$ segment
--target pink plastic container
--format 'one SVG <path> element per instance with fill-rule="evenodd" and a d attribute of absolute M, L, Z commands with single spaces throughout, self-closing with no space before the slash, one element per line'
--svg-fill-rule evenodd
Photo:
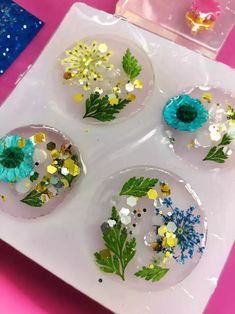
<path fill-rule="evenodd" d="M 213 11 L 215 7 L 213 0 L 203 0 L 203 10 L 205 9 L 211 8 L 212 11 L 210 15 L 215 19 L 213 27 L 210 29 L 197 32 L 192 32 L 191 28 L 188 24 L 186 18 L 186 14 L 192 10 L 192 0 L 182 0 L 178 1 L 172 0 L 120 0 L 117 5 L 116 10 L 116 14 L 139 26 L 186 47 L 196 51 L 210 58 L 215 59 L 218 53 L 235 23 L 235 1 L 231 0 L 218 0 L 221 12 Z M 197 1 L 200 9 L 202 1 Z"/>

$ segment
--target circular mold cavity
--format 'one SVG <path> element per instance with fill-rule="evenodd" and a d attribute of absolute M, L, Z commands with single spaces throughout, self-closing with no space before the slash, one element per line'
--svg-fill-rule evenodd
<path fill-rule="evenodd" d="M 9 178 L 0 182 L 1 199 L 0 200 L 0 209 L 13 216 L 30 219 L 46 215 L 55 210 L 70 194 L 84 172 L 84 168 L 81 157 L 77 148 L 64 134 L 52 127 L 40 125 L 28 125 L 30 126 L 21 127 L 13 130 L 0 140 L 1 158 L 0 165 L 1 171 L 5 171 Z M 3 157 L 6 151 L 9 147 L 20 152 L 20 156 L 24 156 L 24 160 L 27 164 L 18 163 L 13 166 L 16 168 L 6 168 L 6 162 L 4 163 Z M 12 177 L 9 171 L 14 174 L 18 174 L 17 178 Z M 24 149 L 30 145 L 31 148 Z M 9 163 L 9 153 L 7 157 Z M 2 172 L 0 178 L 3 179 Z"/>
<path fill-rule="evenodd" d="M 134 42 L 120 37 L 109 34 L 101 34 L 92 36 L 79 39 L 83 46 L 91 47 L 95 40 L 96 44 L 96 48 L 98 51 L 95 63 L 92 57 L 85 66 L 77 58 L 75 50 L 76 43 L 66 51 L 73 50 L 73 61 L 63 61 L 70 55 L 65 53 L 60 58 L 60 62 L 63 66 L 58 67 L 57 75 L 59 80 L 60 91 L 64 100 L 64 108 L 59 110 L 64 110 L 71 116 L 77 119 L 80 119 L 87 123 L 103 124 L 112 122 L 119 122 L 129 118 L 144 108 L 153 91 L 154 85 L 154 74 L 151 62 L 148 56 L 144 50 Z M 117 112 L 107 118 L 107 114 L 101 113 L 96 106 L 91 107 L 95 110 L 86 110 L 86 101 L 93 93 L 99 93 L 99 100 L 105 97 L 109 100 L 104 101 L 105 106 L 110 108 L 111 110 L 116 109 Z M 137 61 L 140 73 L 135 76 L 133 71 L 130 78 L 123 69 L 122 60 L 128 48 L 131 54 Z M 100 61 L 102 56 L 112 52 L 107 62 Z M 121 100 L 125 100 L 128 98 L 130 102 L 122 106 L 120 104 Z M 129 64 L 133 70 L 135 67 L 133 60 Z M 78 71 L 74 69 L 82 69 L 82 74 L 77 75 Z M 82 79 L 88 74 L 89 79 Z M 85 48 L 81 48 L 81 51 L 86 52 Z M 106 53 L 100 53 L 103 48 Z M 110 63 L 113 67 L 109 70 Z M 89 88 L 85 85 L 87 81 Z M 75 77 L 71 77 L 74 73 Z"/>
<path fill-rule="evenodd" d="M 111 232 L 108 237 L 115 247 L 117 240 L 117 232 L 118 221 L 120 221 L 121 229 L 125 229 L 127 234 L 127 240 L 136 239 L 136 253 L 126 267 L 124 274 L 103 273 L 102 278 L 107 276 L 115 283 L 121 282 L 124 276 L 124 283 L 133 289 L 144 291 L 153 291 L 166 289 L 184 280 L 194 269 L 202 256 L 206 242 L 207 224 L 205 214 L 201 208 L 201 204 L 196 194 L 189 185 L 180 178 L 164 170 L 151 167 L 135 167 L 118 172 L 106 179 L 98 193 L 99 197 L 90 205 L 91 211 L 87 223 L 89 227 L 91 256 L 96 252 L 106 261 L 114 255 L 105 242 L 103 237 L 107 237 L 107 232 Z M 156 267 L 163 269 L 164 276 L 156 275 L 160 281 L 147 280 L 136 275 L 144 266 L 148 270 Z M 132 195 L 134 190 L 136 194 L 140 190 L 145 191 L 145 196 L 137 197 Z M 145 180 L 149 178 L 157 179 L 150 184 Z M 117 218 L 111 213 L 114 207 Z M 98 261 L 96 267 L 102 266 Z M 121 190 L 122 194 L 129 193 L 129 195 L 120 195 Z M 125 247 L 121 252 L 129 249 Z M 121 261 L 119 265 L 122 271 Z M 169 271 L 165 272 L 166 267 Z"/>
<path fill-rule="evenodd" d="M 164 121 L 164 136 L 161 143 L 167 144 L 181 159 L 188 161 L 193 166 L 197 168 L 215 169 L 220 168 L 230 168 L 234 162 L 235 134 L 235 97 L 227 92 L 217 88 L 206 86 L 200 86 L 189 89 L 180 95 L 188 95 L 193 99 L 201 100 L 201 103 L 208 112 L 208 120 L 199 128 L 192 132 L 175 129 Z"/>

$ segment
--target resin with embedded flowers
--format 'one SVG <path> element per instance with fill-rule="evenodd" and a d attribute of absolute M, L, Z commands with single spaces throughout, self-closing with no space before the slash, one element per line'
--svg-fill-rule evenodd
<path fill-rule="evenodd" d="M 119 276 L 122 280 L 126 280 L 126 270 L 129 269 L 133 276 L 153 282 L 159 281 L 168 274 L 171 270 L 173 263 L 178 263 L 184 265 L 188 259 L 193 259 L 195 253 L 202 254 L 205 243 L 205 233 L 198 231 L 201 223 L 201 216 L 196 212 L 196 207 L 191 206 L 185 210 L 174 206 L 171 196 L 171 188 L 168 183 L 157 178 L 133 177 L 125 182 L 117 198 L 113 202 L 114 205 L 107 220 L 101 225 L 101 229 L 104 242 L 103 249 L 95 253 L 96 262 L 101 271 Z M 147 232 L 142 240 L 148 251 L 152 251 L 152 257 L 147 265 L 138 265 L 136 269 L 131 269 L 131 262 L 135 257 L 138 252 L 139 245 L 137 242 L 138 231 L 146 219 L 148 222 L 151 216 L 151 222 Z M 139 205 L 145 200 L 146 207 Z"/>
<path fill-rule="evenodd" d="M 67 85 L 76 87 L 77 92 L 73 96 L 73 102 L 84 104 L 85 108 L 83 118 L 91 118 L 103 122 L 111 121 L 117 118 L 120 112 L 130 103 L 136 101 L 140 92 L 144 87 L 142 82 L 139 77 L 142 72 L 143 67 L 132 49 L 126 48 L 120 57 L 120 52 L 111 50 L 108 43 L 101 41 L 97 41 L 85 39 L 84 41 L 78 41 L 75 46 L 65 51 L 65 57 L 59 60 L 64 69 L 63 76 L 63 80 Z"/>
<path fill-rule="evenodd" d="M 163 117 L 166 123 L 166 136 L 161 142 L 168 144 L 170 148 L 173 148 L 176 153 L 178 152 L 186 157 L 199 162 L 203 161 L 204 164 L 210 163 L 215 165 L 224 163 L 231 158 L 234 149 L 235 129 L 235 99 L 230 94 L 218 89 L 209 87 L 196 87 L 188 93 L 171 98 L 167 103 L 163 110 Z"/>
<path fill-rule="evenodd" d="M 1 196 L 3 202 L 0 207 L 12 207 L 13 198 L 21 208 L 20 203 L 32 207 L 42 207 L 46 205 L 70 188 L 75 180 L 79 177 L 81 170 L 81 165 L 79 157 L 71 143 L 66 141 L 62 136 L 62 142 L 58 143 L 50 141 L 47 137 L 48 128 L 45 127 L 45 134 L 42 127 L 38 132 L 29 137 L 17 134 L 8 135 L 0 139 L 0 176 L 1 192 L 6 191 Z M 55 134 L 54 130 L 50 133 Z"/>

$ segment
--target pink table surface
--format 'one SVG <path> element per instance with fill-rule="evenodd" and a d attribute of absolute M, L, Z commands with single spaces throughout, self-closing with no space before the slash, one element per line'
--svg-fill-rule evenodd
<path fill-rule="evenodd" d="M 0 314 L 59 314 L 106 313 L 110 312 L 66 284 L 4 243 L 0 241 Z M 15 0 L 21 5 L 41 19 L 46 23 L 44 27 L 39 34 L 8 70 L 0 79 L 0 105 L 12 90 L 20 74 L 26 71 L 28 65 L 33 63 L 57 27 L 68 10 L 75 0 Z M 226 264 L 219 280 L 218 285 L 204 313 L 205 314 L 235 314 L 235 290 L 234 286 L 235 278 L 235 244 L 229 258 Z M 235 45 L 235 28 L 230 35 L 226 43 L 218 56 L 218 60 L 235 68 L 235 57 L 234 53 Z M 111 13 L 115 12 L 115 5 L 118 0 L 83 0 L 86 4 Z"/>

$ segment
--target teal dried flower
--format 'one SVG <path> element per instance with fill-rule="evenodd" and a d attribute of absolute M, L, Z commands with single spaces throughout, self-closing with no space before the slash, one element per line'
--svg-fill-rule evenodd
<path fill-rule="evenodd" d="M 187 95 L 181 95 L 172 98 L 168 101 L 163 111 L 163 116 L 166 123 L 172 127 L 181 131 L 185 131 L 194 132 L 198 129 L 202 127 L 204 123 L 206 123 L 208 119 L 208 112 L 202 104 L 199 99 L 192 98 Z"/>
<path fill-rule="evenodd" d="M 0 181 L 9 182 L 13 183 L 18 182 L 29 176 L 33 169 L 33 161 L 34 147 L 33 142 L 29 139 L 26 140 L 21 137 L 17 135 L 10 135 L 0 139 Z"/>

